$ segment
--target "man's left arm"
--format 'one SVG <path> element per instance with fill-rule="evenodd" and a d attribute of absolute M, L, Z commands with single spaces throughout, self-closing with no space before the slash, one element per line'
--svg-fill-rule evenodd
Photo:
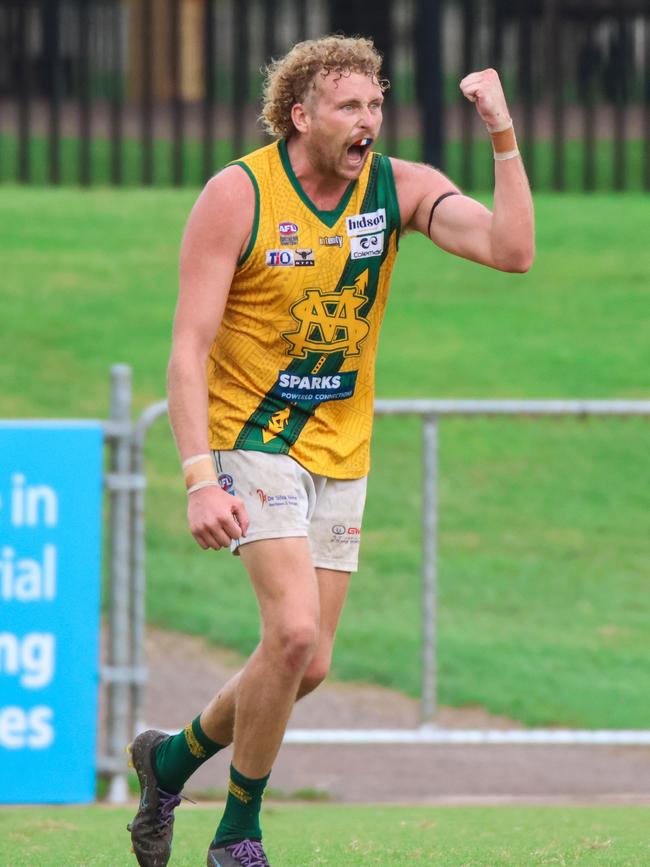
<path fill-rule="evenodd" d="M 462 257 L 502 271 L 523 272 L 529 269 L 534 258 L 534 219 L 532 197 L 521 157 L 518 152 L 508 108 L 498 75 L 493 69 L 469 74 L 459 85 L 465 96 L 476 104 L 477 111 L 491 133 L 495 155 L 495 182 L 493 208 L 492 212 L 476 200 L 461 194 L 443 195 L 460 192 L 443 174 L 428 166 L 403 163 L 395 167 L 399 199 L 405 201 L 408 213 L 407 227 L 428 236 L 441 248 Z"/>

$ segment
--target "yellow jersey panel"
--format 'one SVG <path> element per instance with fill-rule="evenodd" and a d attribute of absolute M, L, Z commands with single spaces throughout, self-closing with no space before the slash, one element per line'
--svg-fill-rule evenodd
<path fill-rule="evenodd" d="M 247 449 L 288 454 L 313 473 L 336 478 L 359 478 L 368 472 L 374 401 L 374 375 L 376 350 L 400 233 L 399 209 L 390 160 L 379 154 L 370 154 L 358 180 L 351 182 L 335 210 L 321 211 L 308 199 L 293 171 L 283 139 L 236 161 L 250 176 L 256 195 L 256 214 L 250 242 L 235 272 L 222 322 L 212 347 L 208 367 L 210 448 L 217 449 Z"/>

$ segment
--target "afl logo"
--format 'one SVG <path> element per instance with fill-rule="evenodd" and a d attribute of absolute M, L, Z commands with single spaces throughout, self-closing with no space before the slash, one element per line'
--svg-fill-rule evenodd
<path fill-rule="evenodd" d="M 333 526 L 332 527 L 332 533 L 335 535 L 342 535 L 346 533 L 346 530 L 345 526 L 341 525 L 335 525 Z"/>
<path fill-rule="evenodd" d="M 287 236 L 294 235 L 298 233 L 298 227 L 295 223 L 289 222 L 281 222 L 279 225 L 279 232 L 281 236 Z"/>
<path fill-rule="evenodd" d="M 228 493 L 233 493 L 234 481 L 233 477 L 229 474 L 222 474 L 218 476 L 218 481 L 219 485 L 222 489 Z"/>

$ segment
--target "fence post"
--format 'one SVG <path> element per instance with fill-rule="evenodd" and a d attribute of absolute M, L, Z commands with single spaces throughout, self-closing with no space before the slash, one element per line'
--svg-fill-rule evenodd
<path fill-rule="evenodd" d="M 134 736 L 145 729 L 144 713 L 145 681 L 143 676 L 146 664 L 145 641 L 145 601 L 146 587 L 145 564 L 145 519 L 144 514 L 145 502 L 144 471 L 144 436 L 146 431 L 136 427 L 132 443 L 132 473 L 142 478 L 143 483 L 134 489 L 131 499 L 131 581 L 130 585 L 131 603 L 131 639 L 132 659 L 135 675 L 131 688 L 131 723 Z"/>
<path fill-rule="evenodd" d="M 442 34 L 442 4 L 428 0 L 418 0 L 415 27 L 417 62 L 418 99 L 420 103 L 423 133 L 423 161 L 444 169 L 445 159 L 445 141 L 446 137 L 444 91 L 442 56 L 443 41 Z"/>
<path fill-rule="evenodd" d="M 437 711 L 437 668 L 436 655 L 437 633 L 437 532 L 438 519 L 437 498 L 438 453 L 438 422 L 435 416 L 425 414 L 423 432 L 423 504 L 422 527 L 422 672 L 421 695 L 421 724 L 434 724 Z"/>
<path fill-rule="evenodd" d="M 118 434 L 112 453 L 111 462 L 112 483 L 110 487 L 110 599 L 108 664 L 113 674 L 108 684 L 107 740 L 108 754 L 111 761 L 110 778 L 107 800 L 112 803 L 124 803 L 128 795 L 124 749 L 130 737 L 130 685 L 126 676 L 131 663 L 131 640 L 129 626 L 130 592 L 130 505 L 131 493 L 127 484 L 119 484 L 119 476 L 129 476 L 131 469 L 131 437 L 129 432 Z M 110 419 L 125 426 L 131 423 L 132 381 L 130 366 L 119 364 L 111 367 L 111 396 Z"/>

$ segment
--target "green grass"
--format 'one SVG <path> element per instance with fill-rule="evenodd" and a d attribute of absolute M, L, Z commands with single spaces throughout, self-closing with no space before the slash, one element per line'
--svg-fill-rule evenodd
<path fill-rule="evenodd" d="M 472 173 L 470 183 L 463 176 L 463 148 L 460 141 L 450 140 L 445 147 L 445 171 L 458 183 L 480 191 L 492 189 L 494 174 L 492 152 L 488 141 L 479 137 L 471 146 Z M 554 188 L 553 176 L 555 156 L 553 144 L 547 140 L 538 140 L 528 149 L 521 143 L 535 191 L 546 191 Z M 631 139 L 626 142 L 624 151 L 626 164 L 623 187 L 629 191 L 645 190 L 644 162 L 646 145 L 643 139 Z M 614 143 L 603 138 L 594 143 L 595 191 L 608 191 L 614 188 Z M 566 140 L 564 150 L 566 191 L 581 191 L 584 187 L 585 156 L 583 141 Z M 157 138 L 152 143 L 153 186 L 168 187 L 172 185 L 173 146 L 170 139 Z M 122 158 L 123 185 L 131 187 L 140 185 L 142 177 L 143 151 L 141 141 L 134 139 L 124 139 L 121 150 Z M 91 176 L 93 185 L 105 185 L 111 182 L 111 145 L 108 139 L 93 139 L 90 144 Z M 32 136 L 29 144 L 30 183 L 45 184 L 49 182 L 49 140 L 43 136 Z M 79 138 L 61 137 L 59 161 L 62 185 L 79 184 Z M 182 146 L 183 184 L 191 186 L 202 182 L 203 143 L 195 139 L 187 139 Z M 0 183 L 15 182 L 18 177 L 18 139 L 5 134 L 0 136 Z M 214 142 L 212 153 L 212 167 L 215 172 L 229 161 L 238 157 L 230 140 L 221 139 Z M 421 140 L 415 137 L 399 137 L 394 154 L 405 159 L 419 160 L 423 158 Z M 246 142 L 243 151 L 251 150 L 271 141 L 261 133 L 258 137 Z M 387 144 L 380 139 L 378 149 L 383 150 Z"/>
<path fill-rule="evenodd" d="M 532 867 L 536 865 L 606 865 L 610 867 L 645 867 L 650 859 L 650 837 L 647 808 L 456 808 L 321 806 L 282 806 L 267 806 L 264 824 L 269 858 L 276 867 L 351 867 L 368 864 L 449 867 Z M 26 867 L 37 863 L 41 867 L 88 867 L 102 865 L 130 867 L 135 864 L 125 826 L 134 809 L 101 807 L 69 808 L 5 808 L 0 814 L 0 862 L 7 867 Z M 173 867 L 203 864 L 217 818 L 217 809 L 184 806 L 176 818 Z"/>
<path fill-rule="evenodd" d="M 478 704 L 533 725 L 562 724 L 591 727 L 647 727 L 647 673 L 650 662 L 650 639 L 649 426 L 646 420 L 453 420 L 441 428 L 439 626 L 440 701 L 449 705 Z M 445 255 L 417 236 L 404 238 L 392 288 L 377 367 L 379 397 L 648 398 L 650 359 L 650 247 L 647 242 L 647 200 L 642 196 L 538 196 L 538 259 L 529 275 L 503 275 Z M 61 191 L 5 187 L 1 197 L 5 331 L 0 366 L 3 416 L 107 417 L 108 366 L 115 361 L 134 365 L 136 410 L 162 397 L 176 287 L 177 249 L 194 191 Z M 337 677 L 373 681 L 417 695 L 419 683 L 420 427 L 416 419 L 377 421 L 360 571 L 354 578 L 335 653 L 334 672 Z M 167 423 L 159 422 L 148 439 L 147 549 L 149 621 L 200 635 L 246 653 L 257 640 L 257 607 L 240 563 L 226 553 L 200 552 L 185 529 L 185 497 Z"/>
<path fill-rule="evenodd" d="M 126 187 L 141 186 L 144 149 L 140 141 L 135 139 L 124 139 L 121 148 L 122 170 L 122 182 Z M 168 187 L 172 184 L 173 143 L 169 138 L 156 138 L 152 144 L 153 186 Z M 30 182 L 34 184 L 45 184 L 49 182 L 50 149 L 49 138 L 42 136 L 31 136 L 29 147 Z M 111 168 L 112 152 L 110 139 L 92 139 L 90 146 L 91 174 L 92 184 L 105 185 L 111 183 Z M 59 144 L 60 150 L 59 162 L 62 182 L 63 186 L 79 184 L 79 166 L 80 140 L 72 137 L 62 137 Z M 183 183 L 192 186 L 202 182 L 203 144 L 200 140 L 189 139 L 184 142 L 182 153 L 183 171 Z M 0 182 L 17 181 L 18 169 L 18 141 L 14 136 L 0 135 Z M 215 171 L 240 154 L 234 153 L 231 141 L 220 139 L 213 144 L 213 164 Z M 247 143 L 245 150 L 250 150 L 263 144 L 261 132 L 260 137 Z"/>

